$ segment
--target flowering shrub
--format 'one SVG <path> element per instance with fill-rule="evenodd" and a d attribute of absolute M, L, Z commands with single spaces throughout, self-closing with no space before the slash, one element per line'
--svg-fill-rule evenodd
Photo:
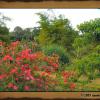
<path fill-rule="evenodd" d="M 55 87 L 61 87 L 60 81 L 58 78 L 58 73 L 60 64 L 59 63 L 59 56 L 58 56 L 55 54 L 54 54 L 51 56 L 47 56 L 41 51 L 34 52 L 34 50 L 33 49 L 29 47 L 29 45 L 21 43 L 22 42 L 17 41 L 15 42 L 10 43 L 12 44 L 6 45 L 4 43 L 0 42 L 0 91 L 57 91 L 57 88 Z M 75 84 L 67 80 L 73 76 L 72 73 L 68 72 L 61 72 L 61 80 L 63 80 L 63 85 L 68 84 L 70 85 L 66 88 L 70 88 L 68 89 L 73 90 L 75 89 Z M 66 89 L 62 89 L 62 91 L 64 90 Z"/>

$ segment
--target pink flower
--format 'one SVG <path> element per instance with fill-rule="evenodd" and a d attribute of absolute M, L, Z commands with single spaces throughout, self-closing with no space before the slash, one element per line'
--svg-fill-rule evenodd
<path fill-rule="evenodd" d="M 12 42 L 11 45 L 12 47 L 16 47 L 18 45 L 19 41 L 15 41 L 17 42 Z"/>
<path fill-rule="evenodd" d="M 38 84 L 38 88 L 39 86 L 41 89 L 42 85 L 43 84 Z"/>
<path fill-rule="evenodd" d="M 48 91 L 48 86 L 47 87 L 46 85 L 45 90 Z"/>
<path fill-rule="evenodd" d="M 52 65 L 53 67 L 58 68 L 58 64 L 57 63 L 53 63 Z"/>
<path fill-rule="evenodd" d="M 16 61 L 20 61 L 21 59 L 21 57 L 17 57 L 16 60 Z"/>
<path fill-rule="evenodd" d="M 26 77 L 28 77 L 32 80 L 34 80 L 34 78 L 31 74 L 31 69 L 30 68 L 26 70 L 25 69 L 25 73 Z"/>
<path fill-rule="evenodd" d="M 3 42 L 0 42 L 0 46 L 3 46 Z"/>
<path fill-rule="evenodd" d="M 6 77 L 6 74 L 2 74 L 1 76 L 0 74 L 0 80 L 1 80 Z"/>
<path fill-rule="evenodd" d="M 18 87 L 12 83 L 9 83 L 7 87 L 9 88 L 13 88 L 14 90 L 18 90 Z"/>
<path fill-rule="evenodd" d="M 28 91 L 29 89 L 30 91 L 30 87 L 28 86 L 24 86 L 24 90 Z"/>
<path fill-rule="evenodd" d="M 29 67 L 29 64 L 24 64 L 23 66 L 26 68 L 27 67 Z"/>
<path fill-rule="evenodd" d="M 37 58 L 37 54 L 33 53 L 35 54 L 31 54 L 29 55 L 30 59 L 31 60 L 35 60 Z"/>
<path fill-rule="evenodd" d="M 31 49 L 27 49 L 23 50 L 20 54 L 20 57 L 23 59 L 30 59 L 30 57 Z"/>
<path fill-rule="evenodd" d="M 14 90 L 18 90 L 18 88 L 15 84 L 13 87 Z"/>
<path fill-rule="evenodd" d="M 16 52 L 12 51 L 12 55 L 16 54 L 14 53 Z"/>
<path fill-rule="evenodd" d="M 16 81 L 18 81 L 18 78 L 15 78 Z"/>
<path fill-rule="evenodd" d="M 17 73 L 17 70 L 19 69 L 15 68 L 11 70 L 10 73 L 11 74 Z"/>
<path fill-rule="evenodd" d="M 25 67 L 23 66 L 22 65 L 21 69 L 24 73 L 25 70 Z"/>
<path fill-rule="evenodd" d="M 6 55 L 5 57 L 4 55 L 3 61 L 10 60 L 12 61 L 13 59 L 10 55 Z"/>
<path fill-rule="evenodd" d="M 64 84 L 66 84 L 67 83 L 67 79 L 64 79 Z"/>
<path fill-rule="evenodd" d="M 33 76 L 31 74 L 30 76 L 31 80 L 35 80 Z"/>
<path fill-rule="evenodd" d="M 9 83 L 8 86 L 8 88 L 13 88 L 14 84 L 13 83 Z"/>
<path fill-rule="evenodd" d="M 27 77 L 24 79 L 29 80 L 30 80 L 30 77 Z"/>

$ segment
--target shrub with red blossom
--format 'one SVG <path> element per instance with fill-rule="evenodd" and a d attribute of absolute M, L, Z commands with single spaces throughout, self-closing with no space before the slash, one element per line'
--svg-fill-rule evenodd
<path fill-rule="evenodd" d="M 61 87 L 60 81 L 63 81 L 63 85 L 70 84 L 70 86 L 68 87 L 70 90 L 74 90 L 76 85 L 69 82 L 69 80 L 68 79 L 73 75 L 69 72 L 60 72 L 59 69 L 60 65 L 59 61 L 59 57 L 54 56 L 54 53 L 52 56 L 48 56 L 43 53 L 42 51 L 38 51 L 34 52 L 35 51 L 26 44 L 26 45 L 18 41 L 15 42 L 10 43 L 12 44 L 6 45 L 5 45 L 1 42 L 0 41 L 0 46 L 2 46 L 2 48 L 0 48 L 0 83 L 1 87 L 2 85 L 3 91 L 58 91 L 57 87 Z M 62 76 L 60 80 L 59 79 L 58 75 L 61 75 Z M 63 88 L 62 91 L 64 90 Z"/>

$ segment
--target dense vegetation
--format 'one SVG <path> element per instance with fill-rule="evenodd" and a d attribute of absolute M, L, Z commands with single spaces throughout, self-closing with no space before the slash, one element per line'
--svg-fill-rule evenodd
<path fill-rule="evenodd" d="M 8 28 L 6 26 L 6 21 L 11 20 L 1 14 L 0 15 L 0 68 L 0 91 L 95 91 L 100 91 L 100 37 L 100 18 L 98 18 L 79 24 L 81 25 L 77 25 L 77 30 L 76 30 L 72 27 L 70 22 L 68 19 L 61 15 L 58 16 L 60 17 L 53 16 L 55 17 L 50 18 L 48 13 L 37 13 L 37 14 L 40 18 L 39 22 L 39 27 L 28 28 L 24 29 L 18 26 L 17 25 L 13 31 L 14 32 L 10 32 Z M 98 83 L 94 82 L 99 79 Z"/>

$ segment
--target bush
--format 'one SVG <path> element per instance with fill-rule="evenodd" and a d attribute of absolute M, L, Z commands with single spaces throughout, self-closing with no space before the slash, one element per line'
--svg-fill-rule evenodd
<path fill-rule="evenodd" d="M 92 53 L 90 54 L 89 55 L 84 57 L 81 59 L 76 61 L 73 65 L 75 66 L 75 71 L 76 69 L 78 73 L 76 73 L 80 76 L 79 77 L 83 75 L 87 76 L 90 80 L 93 80 L 96 76 L 96 74 L 98 74 L 100 69 L 99 65 L 100 67 L 100 54 L 96 53 Z"/>
<path fill-rule="evenodd" d="M 0 43 L 0 79 L 0 91 L 58 91 L 58 88 L 59 86 L 61 90 L 62 88 L 62 92 L 65 89 L 66 91 L 69 90 L 74 90 L 75 86 L 75 84 L 71 81 L 67 80 L 70 79 L 73 75 L 72 73 L 68 71 L 69 72 L 63 71 L 65 72 L 60 72 L 58 77 L 57 73 L 58 75 L 58 69 L 60 64 L 57 58 L 56 58 L 52 56 L 48 56 L 46 55 L 41 51 L 36 52 L 32 51 L 32 47 L 33 46 L 29 47 L 29 44 L 24 41 L 20 42 L 21 41 L 14 41 L 16 42 L 12 42 L 6 46 L 5 47 L 5 43 L 1 42 Z M 62 80 L 62 85 L 61 85 L 59 81 L 60 80 Z M 61 86 L 63 85 L 66 86 L 66 89 Z M 59 79 L 59 75 L 60 76 L 61 76 L 60 79 Z"/>
<path fill-rule="evenodd" d="M 69 61 L 69 57 L 67 53 L 65 48 L 64 47 L 53 44 L 54 45 L 51 45 L 43 47 L 43 50 L 45 54 L 49 56 L 55 53 L 56 54 L 59 56 L 59 60 L 61 64 L 66 64 L 67 63 L 68 65 Z"/>
<path fill-rule="evenodd" d="M 9 29 L 8 28 L 4 26 L 0 26 L 0 41 L 9 42 L 10 42 Z"/>

